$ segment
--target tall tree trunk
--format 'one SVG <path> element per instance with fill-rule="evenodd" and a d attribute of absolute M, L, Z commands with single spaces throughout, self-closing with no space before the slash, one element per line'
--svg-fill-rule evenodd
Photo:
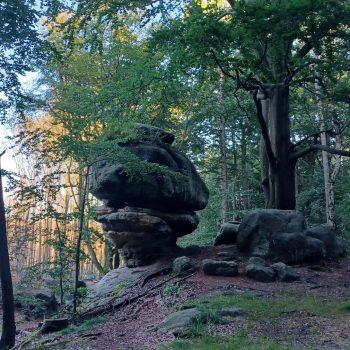
<path fill-rule="evenodd" d="M 15 346 L 15 334 L 16 330 L 14 312 L 14 307 L 13 290 L 11 273 L 8 249 L 8 245 L 6 227 L 5 205 L 4 204 L 2 180 L 1 165 L 1 156 L 5 153 L 3 152 L 0 156 L 0 273 L 2 296 L 2 305 L 3 313 L 2 332 L 0 342 L 0 350 L 5 350 Z"/>
<path fill-rule="evenodd" d="M 247 152 L 246 131 L 246 127 L 245 123 L 242 121 L 240 122 L 241 134 L 241 158 L 242 158 L 241 162 L 242 184 L 243 195 L 242 202 L 244 211 L 250 207 L 249 188 L 249 180 L 247 164 Z"/>
<path fill-rule="evenodd" d="M 102 276 L 105 275 L 105 272 L 101 264 L 98 260 L 96 253 L 93 247 L 89 237 L 88 236 L 85 240 L 85 243 L 88 249 L 91 261 L 98 271 Z"/>
<path fill-rule="evenodd" d="M 79 189 L 79 209 L 80 213 L 79 220 L 79 224 L 77 240 L 76 248 L 75 265 L 75 281 L 73 301 L 73 313 L 75 314 L 77 309 L 78 287 L 79 283 L 80 267 L 80 258 L 81 244 L 84 226 L 85 214 L 85 208 L 87 192 L 88 185 L 88 181 L 89 167 L 86 167 L 86 175 L 80 174 Z"/>
<path fill-rule="evenodd" d="M 220 134 L 219 138 L 220 144 L 220 179 L 221 201 L 221 206 L 220 210 L 221 214 L 221 222 L 224 223 L 227 218 L 228 204 L 227 200 L 228 184 L 227 158 L 226 135 L 226 127 L 225 122 L 222 117 L 220 121 Z"/>
<path fill-rule="evenodd" d="M 276 163 L 271 169 L 274 189 L 274 199 L 272 199 L 273 207 L 279 209 L 295 209 L 296 204 L 295 191 L 295 169 L 296 161 L 291 159 L 291 154 L 293 147 L 290 138 L 289 111 L 289 88 L 287 87 L 274 87 L 271 91 L 271 96 L 269 106 L 269 130 L 271 141 L 272 150 L 275 155 Z"/>
<path fill-rule="evenodd" d="M 336 178 L 339 172 L 341 164 L 341 156 L 339 155 L 335 155 L 335 162 L 333 170 L 330 176 L 329 185 L 330 192 L 329 201 L 329 210 L 327 213 L 327 222 L 335 228 L 336 228 L 335 207 L 335 193 L 334 189 Z M 338 134 L 335 139 L 336 143 L 335 144 L 335 148 L 340 150 L 342 144 L 341 140 L 341 136 L 342 135 Z"/>
<path fill-rule="evenodd" d="M 264 177 L 263 184 L 266 188 L 265 191 L 268 196 L 267 206 L 270 208 L 285 209 L 295 209 L 296 204 L 295 191 L 295 172 L 296 160 L 291 157 L 293 148 L 290 138 L 289 111 L 289 87 L 277 85 L 269 89 L 267 93 L 267 101 L 261 100 L 255 100 L 256 104 L 259 109 L 258 114 L 260 124 L 265 123 L 265 128 L 268 134 L 264 136 L 263 158 L 262 167 L 266 161 L 265 156 L 268 160 L 268 171 L 264 169 Z M 270 144 L 270 152 L 267 152 L 266 137 L 268 137 Z"/>
<path fill-rule="evenodd" d="M 266 144 L 263 135 L 261 135 L 260 140 L 260 151 L 261 173 L 261 182 L 265 198 L 265 205 L 267 209 L 273 206 L 270 203 L 270 176 L 269 172 L 270 168 L 269 165 L 269 161 L 266 150 Z M 265 99 L 261 99 L 262 114 L 261 116 L 268 130 L 268 99 L 264 98 Z"/>
<path fill-rule="evenodd" d="M 335 228 L 336 227 L 335 214 L 334 188 L 336 177 L 339 171 L 341 160 L 341 155 L 335 155 L 335 162 L 334 167 L 332 172 L 331 168 L 330 159 L 331 159 L 330 155 L 326 152 L 322 150 L 322 161 L 324 180 L 325 199 L 326 205 L 326 215 L 327 223 L 331 225 Z M 318 98 L 318 110 L 321 123 L 321 130 L 326 130 L 325 113 L 325 107 L 321 99 L 322 98 Z M 320 136 L 321 140 L 321 145 L 328 146 L 328 140 L 326 132 L 322 132 Z M 336 136 L 336 140 L 335 149 L 341 149 L 341 138 L 340 134 Z M 322 94 L 322 88 L 316 79 L 315 86 L 315 90 L 319 93 L 317 94 Z M 339 124 L 338 126 L 335 120 L 336 129 L 339 129 Z M 340 130 L 336 130 L 337 132 Z"/>
<path fill-rule="evenodd" d="M 233 176 L 232 183 L 232 190 L 231 190 L 234 195 L 233 195 L 231 203 L 232 203 L 232 220 L 235 221 L 236 219 L 237 200 L 236 199 L 236 192 L 237 172 L 238 167 L 237 164 L 237 149 L 236 144 L 235 129 L 233 126 L 231 129 L 231 140 L 232 144 L 233 160 L 233 165 L 232 172 Z"/>

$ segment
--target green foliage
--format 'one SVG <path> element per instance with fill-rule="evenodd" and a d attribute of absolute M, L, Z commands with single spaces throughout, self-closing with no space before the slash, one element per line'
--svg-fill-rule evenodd
<path fill-rule="evenodd" d="M 28 296 L 20 294 L 14 294 L 14 300 L 16 307 L 20 308 L 24 314 L 28 317 L 32 317 L 37 318 L 44 316 L 47 312 L 47 306 L 45 301 L 34 297 L 35 296 Z"/>
<path fill-rule="evenodd" d="M 177 284 L 171 283 L 166 283 L 163 289 L 163 295 L 168 296 L 172 296 L 178 294 L 178 292 L 179 288 Z"/>
<path fill-rule="evenodd" d="M 105 323 L 108 319 L 108 317 L 104 316 L 100 316 L 88 320 L 83 323 L 79 325 L 71 325 L 60 332 L 61 335 L 64 335 L 76 333 L 81 333 L 90 330 L 94 328 L 98 325 L 102 323 Z"/>
<path fill-rule="evenodd" d="M 0 49 L 3 53 L 0 62 L 0 70 L 1 74 L 0 85 L 0 115 L 2 122 L 4 116 L 10 111 L 6 109 L 15 106 L 23 112 L 23 104 L 26 100 L 21 89 L 19 79 L 19 75 L 23 75 L 32 69 L 34 59 L 38 59 L 43 57 L 43 50 L 38 50 L 41 43 L 38 33 L 35 27 L 37 24 L 39 14 L 34 5 L 34 0 L 7 0 L 0 3 L 0 21 L 2 24 L 0 30 Z"/>

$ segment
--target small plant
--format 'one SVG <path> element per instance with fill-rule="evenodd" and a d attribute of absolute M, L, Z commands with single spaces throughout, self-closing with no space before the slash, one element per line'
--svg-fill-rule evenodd
<path fill-rule="evenodd" d="M 38 318 L 41 317 L 47 313 L 47 303 L 43 300 L 38 299 L 33 296 L 24 296 L 19 294 L 15 294 L 14 297 L 15 305 L 22 310 L 25 316 L 30 317 Z"/>
<path fill-rule="evenodd" d="M 107 321 L 109 317 L 103 316 L 99 316 L 101 317 L 96 317 L 86 321 L 83 323 L 79 325 L 71 325 L 60 332 L 61 335 L 65 335 L 75 333 L 80 333 L 92 329 L 98 325 L 99 324 Z"/>
<path fill-rule="evenodd" d="M 169 296 L 176 295 L 178 292 L 178 286 L 176 284 L 170 283 L 168 283 L 164 286 L 163 291 L 163 295 L 165 296 Z"/>

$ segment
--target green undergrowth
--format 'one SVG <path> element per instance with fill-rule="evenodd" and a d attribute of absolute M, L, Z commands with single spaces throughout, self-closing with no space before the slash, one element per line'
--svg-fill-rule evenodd
<path fill-rule="evenodd" d="M 243 308 L 247 313 L 246 317 L 251 320 L 270 319 L 281 317 L 289 314 L 300 313 L 307 313 L 315 315 L 330 316 L 335 316 L 350 313 L 350 300 L 324 299 L 316 297 L 303 297 L 299 298 L 293 297 L 278 297 L 274 298 L 258 297 L 253 294 L 246 293 L 241 295 L 229 296 L 216 296 L 208 298 L 190 301 L 181 306 L 180 309 L 195 307 L 202 311 L 206 312 L 210 311 L 215 313 L 226 307 L 234 307 Z"/>
<path fill-rule="evenodd" d="M 260 338 L 253 339 L 248 337 L 243 331 L 237 335 L 228 337 L 222 337 L 206 336 L 201 338 L 189 339 L 177 340 L 170 344 L 164 346 L 159 349 L 163 350 L 231 350 L 288 350 L 288 348 L 273 341 L 268 339 Z"/>
<path fill-rule="evenodd" d="M 304 297 L 298 298 L 289 296 L 285 296 L 271 298 L 267 297 L 259 297 L 250 293 L 240 294 L 242 295 L 228 296 L 215 296 L 186 302 L 179 309 L 193 308 L 194 307 L 198 309 L 203 313 L 202 317 L 192 324 L 186 335 L 186 339 L 179 339 L 160 348 L 162 350 L 230 350 L 291 350 L 295 348 L 289 346 L 287 338 L 282 344 L 270 339 L 262 338 L 264 337 L 253 338 L 249 337 L 244 330 L 232 336 L 209 336 L 207 327 L 208 323 L 215 324 L 223 323 L 220 314 L 220 309 L 229 307 L 242 308 L 246 311 L 245 319 L 253 324 L 256 321 L 270 321 L 274 319 L 278 322 L 278 318 L 285 317 L 289 315 L 293 315 L 297 317 L 302 314 L 309 315 L 333 317 L 345 315 L 350 313 L 350 300 L 325 299 L 317 297 Z"/>
<path fill-rule="evenodd" d="M 95 327 L 99 324 L 106 322 L 109 318 L 105 316 L 99 316 L 101 317 L 97 317 L 90 319 L 79 325 L 71 325 L 60 332 L 60 335 L 65 335 L 75 333 L 81 333 L 89 330 L 94 328 Z"/>

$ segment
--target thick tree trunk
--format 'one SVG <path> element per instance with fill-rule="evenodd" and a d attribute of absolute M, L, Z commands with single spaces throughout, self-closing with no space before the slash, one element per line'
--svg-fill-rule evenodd
<path fill-rule="evenodd" d="M 289 91 L 288 86 L 275 86 L 268 91 L 267 100 L 261 103 L 262 114 L 266 113 L 264 117 L 268 132 L 272 154 L 268 158 L 267 151 L 262 152 L 263 184 L 265 188 L 265 192 L 268 196 L 267 206 L 270 208 L 285 209 L 295 209 L 296 203 L 295 192 L 295 169 L 296 161 L 291 156 L 293 150 L 293 146 L 290 139 L 289 110 Z M 266 160 L 268 160 L 268 172 L 266 166 Z M 266 143 L 264 139 L 264 149 L 266 150 Z"/>
<path fill-rule="evenodd" d="M 261 134 L 260 143 L 260 151 L 261 173 L 261 182 L 264 193 L 265 199 L 265 205 L 267 208 L 271 208 L 272 206 L 269 201 L 270 201 L 270 175 L 269 171 L 270 169 L 268 156 L 266 150 L 266 145 L 263 137 Z M 266 125 L 266 126 L 268 130 L 268 118 L 267 120 L 268 112 L 268 99 L 262 99 L 261 102 L 262 112 L 262 116 Z"/>
<path fill-rule="evenodd" d="M 6 222 L 4 201 L 3 194 L 1 167 L 1 162 L 0 165 L 0 273 L 2 296 L 2 306 L 3 314 L 2 331 L 0 343 L 0 350 L 5 350 L 15 346 L 15 333 L 16 329 L 15 325 L 13 292 L 12 281 L 10 266 L 6 228 Z M 0 161 L 1 159 L 2 154 L 0 154 Z"/>

